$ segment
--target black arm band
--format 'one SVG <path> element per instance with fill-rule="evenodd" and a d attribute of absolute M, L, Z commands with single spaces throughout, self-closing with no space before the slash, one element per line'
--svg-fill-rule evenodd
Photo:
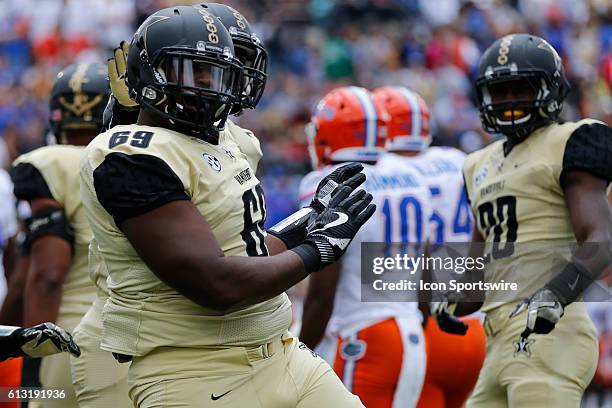
<path fill-rule="evenodd" d="M 577 300 L 590 284 L 594 283 L 594 280 L 588 270 L 584 269 L 574 262 L 569 262 L 560 273 L 555 276 L 545 287 L 545 288 L 549 289 L 558 296 L 561 303 L 565 306 Z"/>
<path fill-rule="evenodd" d="M 304 240 L 306 236 L 306 228 L 310 217 L 314 214 L 314 210 L 309 207 L 305 207 L 294 213 L 267 230 L 268 233 L 282 240 L 288 249 L 294 248 Z"/>
<path fill-rule="evenodd" d="M 74 244 L 74 232 L 63 210 L 58 208 L 47 207 L 40 210 L 33 214 L 26 226 L 26 237 L 24 245 L 29 250 L 33 242 L 40 237 L 53 235 L 61 238 L 67 241 L 72 248 Z"/>
<path fill-rule="evenodd" d="M 317 271 L 320 269 L 321 260 L 321 256 L 318 249 L 314 243 L 309 242 L 305 242 L 291 249 L 291 251 L 295 252 L 302 260 L 305 266 L 305 270 L 309 273 Z"/>

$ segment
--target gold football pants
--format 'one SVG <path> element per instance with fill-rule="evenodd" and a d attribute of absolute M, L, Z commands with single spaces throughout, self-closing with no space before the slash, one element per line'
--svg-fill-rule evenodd
<path fill-rule="evenodd" d="M 29 408 L 45 408 L 47 407 L 78 408 L 70 371 L 70 357 L 69 353 L 59 353 L 54 355 L 43 357 L 40 366 L 39 376 L 41 384 L 44 389 L 55 389 L 64 391 L 65 398 L 57 399 L 40 399 L 31 401 L 27 404 Z M 81 316 L 73 315 L 60 315 L 57 320 L 57 325 L 72 333 L 74 328 L 79 322 Z"/>
<path fill-rule="evenodd" d="M 267 344 L 252 348 L 232 347 L 215 349 L 171 348 L 159 348 L 142 357 L 134 357 L 128 375 L 130 397 L 138 407 L 234 407 L 265 408 L 297 407 L 301 408 L 346 407 L 363 407 L 359 399 L 348 391 L 328 364 L 288 333 Z"/>
<path fill-rule="evenodd" d="M 487 354 L 474 391 L 467 403 L 466 408 L 541 408 L 545 407 L 564 408 L 578 408 L 585 389 L 589 384 L 595 372 L 598 356 L 598 343 L 596 330 L 586 311 L 585 303 L 574 303 L 567 307 L 563 316 L 553 331 L 545 335 L 530 335 L 526 341 L 520 341 L 520 334 L 526 328 L 526 311 L 509 320 L 509 316 L 517 304 L 507 304 L 489 312 L 485 320 L 485 329 L 487 333 Z"/>
<path fill-rule="evenodd" d="M 128 395 L 127 382 L 129 363 L 120 364 L 113 357 L 111 353 L 100 349 L 102 329 L 101 313 L 104 301 L 97 299 L 74 331 L 74 339 L 81 349 L 81 356 L 77 358 L 71 356 L 72 377 L 77 400 L 80 408 L 122 408 L 133 407 Z"/>

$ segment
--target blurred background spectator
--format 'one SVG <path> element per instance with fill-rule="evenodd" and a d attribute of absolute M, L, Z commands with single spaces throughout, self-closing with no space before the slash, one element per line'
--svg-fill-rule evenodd
<path fill-rule="evenodd" d="M 474 103 L 472 84 L 481 52 L 498 37 L 513 32 L 528 32 L 543 36 L 557 49 L 563 58 L 573 88 L 563 115 L 567 121 L 588 115 L 609 122 L 612 115 L 612 3 L 608 0 L 295 0 L 281 2 L 269 0 L 227 0 L 226 4 L 234 6 L 245 15 L 269 50 L 270 60 L 267 89 L 256 112 L 247 112 L 236 120 L 242 125 L 253 130 L 261 140 L 265 154 L 260 171 L 268 197 L 269 225 L 295 210 L 297 181 L 310 168 L 303 128 L 317 99 L 336 85 L 354 84 L 371 88 L 388 84 L 405 85 L 420 93 L 428 103 L 433 114 L 434 143 L 458 147 L 468 151 L 476 150 L 494 137 L 482 132 Z M 16 155 L 42 145 L 46 131 L 47 96 L 55 74 L 64 66 L 75 61 L 105 60 L 121 39 L 129 39 L 137 26 L 152 12 L 171 5 L 197 3 L 193 1 L 135 0 L 0 0 L 0 166 L 6 167 Z"/>

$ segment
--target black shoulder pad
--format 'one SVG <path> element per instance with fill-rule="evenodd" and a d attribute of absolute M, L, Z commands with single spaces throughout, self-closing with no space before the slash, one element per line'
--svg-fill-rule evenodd
<path fill-rule="evenodd" d="M 25 200 L 30 201 L 36 198 L 49 198 L 54 199 L 45 180 L 39 170 L 33 165 L 29 163 L 21 163 L 16 166 L 11 168 L 9 172 L 14 186 L 14 195 L 20 200 Z"/>
<path fill-rule="evenodd" d="M 601 123 L 591 123 L 580 126 L 573 132 L 567 142 L 563 159 L 563 168 L 560 179 L 561 185 L 563 185 L 565 175 L 570 171 L 584 171 L 603 179 L 609 184 L 612 179 L 612 131 L 609 126 Z"/>
<path fill-rule="evenodd" d="M 123 153 L 114 152 L 107 155 L 105 159 L 93 172 L 94 186 L 98 200 L 108 213 L 114 218 L 116 224 L 119 228 L 124 220 L 137 216 L 153 210 L 169 202 L 180 200 L 189 200 L 181 180 L 163 160 L 155 156 L 143 154 L 128 155 Z"/>

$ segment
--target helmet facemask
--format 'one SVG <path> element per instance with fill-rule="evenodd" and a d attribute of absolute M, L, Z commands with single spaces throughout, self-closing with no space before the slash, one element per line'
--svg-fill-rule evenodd
<path fill-rule="evenodd" d="M 242 90 L 240 103 L 233 109 L 232 113 L 239 114 L 244 109 L 254 109 L 261 98 L 266 84 L 267 53 L 256 37 L 247 40 L 232 35 L 236 57 L 243 65 L 242 80 Z"/>
<path fill-rule="evenodd" d="M 232 105 L 236 102 L 240 93 L 241 67 L 231 55 L 215 55 L 195 53 L 191 50 L 178 48 L 164 48 L 151 66 L 156 85 L 144 87 L 140 98 L 141 104 L 166 118 L 181 132 L 202 138 L 206 138 L 222 130 Z"/>
<path fill-rule="evenodd" d="M 512 139 L 518 141 L 522 140 L 536 129 L 540 127 L 556 121 L 562 109 L 562 102 L 567 94 L 568 88 L 555 79 L 551 78 L 544 72 L 534 70 L 530 72 L 506 75 L 500 75 L 495 78 L 480 77 L 476 82 L 476 88 L 482 122 L 486 130 L 490 132 L 501 133 Z"/>

